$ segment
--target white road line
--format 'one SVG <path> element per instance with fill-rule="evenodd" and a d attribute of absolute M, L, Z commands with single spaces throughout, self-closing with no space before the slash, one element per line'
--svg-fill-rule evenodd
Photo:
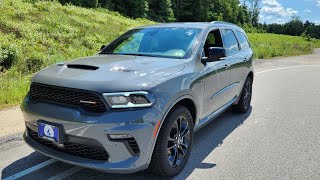
<path fill-rule="evenodd" d="M 320 66 L 320 65 L 301 65 L 299 66 L 292 66 L 280 68 L 271 69 L 258 72 L 255 73 L 256 75 L 268 72 L 280 70 L 289 69 L 293 68 L 306 67 L 313 67 Z"/>
<path fill-rule="evenodd" d="M 69 170 L 62 172 L 62 173 L 52 177 L 47 180 L 60 180 L 65 178 L 83 169 L 84 168 L 79 167 L 75 166 L 77 167 L 70 168 Z"/>
<path fill-rule="evenodd" d="M 5 180 L 10 180 L 17 179 L 35 171 L 51 164 L 57 162 L 57 160 L 51 159 L 49 160 L 48 160 L 39 164 L 29 168 L 13 175 L 9 177 L 2 179 Z"/>

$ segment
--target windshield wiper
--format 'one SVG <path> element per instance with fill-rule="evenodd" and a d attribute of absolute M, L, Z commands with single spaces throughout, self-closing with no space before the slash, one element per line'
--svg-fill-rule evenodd
<path fill-rule="evenodd" d="M 158 55 L 145 54 L 139 53 L 119 53 L 119 55 L 127 55 L 136 56 L 140 56 L 155 57 L 162 57 Z"/>
<path fill-rule="evenodd" d="M 98 54 L 116 54 L 118 53 L 108 52 L 101 52 Z"/>

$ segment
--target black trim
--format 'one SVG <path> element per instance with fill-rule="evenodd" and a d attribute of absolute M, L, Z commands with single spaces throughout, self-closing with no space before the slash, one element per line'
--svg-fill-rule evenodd
<path fill-rule="evenodd" d="M 91 70 L 95 70 L 99 69 L 99 67 L 87 65 L 77 64 L 68 64 L 67 67 L 72 69 L 76 69 Z"/>
<path fill-rule="evenodd" d="M 111 135 L 107 135 L 108 139 L 111 141 L 115 142 L 119 142 L 123 143 L 132 156 L 139 156 L 140 152 L 139 146 L 138 145 L 136 141 L 132 136 L 132 138 L 122 139 L 113 139 L 109 136 Z"/>
<path fill-rule="evenodd" d="M 31 124 L 27 122 L 26 121 L 27 136 L 33 140 L 41 145 L 50 149 L 71 155 L 84 158 L 93 159 L 97 160 L 108 161 L 109 157 L 108 153 L 106 151 L 101 144 L 97 141 L 93 139 L 85 138 L 69 135 L 63 133 L 65 138 L 65 143 L 61 144 L 43 139 L 38 136 L 38 130 L 37 126 Z M 57 125 L 58 124 L 52 123 L 51 122 L 52 126 L 53 124 Z M 48 124 L 50 123 L 44 122 Z"/>
<path fill-rule="evenodd" d="M 60 105 L 76 108 L 80 111 L 87 114 L 98 115 L 99 115 L 106 112 L 110 110 L 110 109 L 107 103 L 103 97 L 102 98 L 102 94 L 92 91 L 85 90 L 72 88 L 67 87 L 57 86 L 39 83 L 33 82 L 30 87 L 29 95 L 32 103 L 43 102 L 45 102 Z M 77 92 L 82 93 L 86 93 L 91 94 L 98 98 L 103 104 L 105 108 L 105 110 L 100 112 L 101 111 L 97 112 L 93 111 L 81 106 L 79 103 L 79 105 L 68 103 L 60 102 L 46 99 L 42 98 L 36 98 L 32 97 L 32 86 L 41 86 L 51 88 L 55 88 L 63 90 L 68 90 Z"/>

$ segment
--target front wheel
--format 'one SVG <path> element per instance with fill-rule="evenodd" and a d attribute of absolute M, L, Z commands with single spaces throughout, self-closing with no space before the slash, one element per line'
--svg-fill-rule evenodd
<path fill-rule="evenodd" d="M 165 120 L 160 130 L 154 150 L 151 162 L 148 170 L 157 175 L 162 176 L 174 176 L 178 174 L 182 171 L 186 164 L 189 158 L 192 145 L 194 129 L 193 131 L 194 125 L 192 116 L 190 112 L 186 107 L 182 106 L 178 106 L 173 109 Z"/>
<path fill-rule="evenodd" d="M 233 106 L 233 110 L 240 113 L 247 113 L 249 109 L 251 104 L 252 92 L 252 87 L 253 79 L 249 76 L 248 76 L 244 84 L 244 87 L 243 87 L 239 102 L 238 103 L 238 104 Z"/>

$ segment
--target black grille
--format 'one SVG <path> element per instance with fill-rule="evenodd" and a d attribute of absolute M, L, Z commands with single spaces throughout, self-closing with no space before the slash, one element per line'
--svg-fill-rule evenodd
<path fill-rule="evenodd" d="M 31 138 L 37 142 L 49 148 L 68 154 L 81 157 L 98 160 L 102 160 L 107 161 L 108 159 L 108 155 L 104 148 L 100 147 L 91 146 L 75 143 L 67 142 L 69 143 L 64 143 L 62 147 L 56 145 L 52 142 L 38 137 L 38 133 L 28 128 L 28 133 Z"/>
<path fill-rule="evenodd" d="M 79 107 L 91 112 L 98 113 L 102 113 L 106 111 L 106 105 L 98 94 L 92 92 L 74 89 L 54 86 L 47 85 L 35 83 L 32 83 L 30 90 L 30 94 L 33 101 L 47 101 L 55 103 L 59 103 L 74 106 Z"/>
<path fill-rule="evenodd" d="M 134 155 L 139 155 L 140 151 L 137 143 L 135 139 L 133 138 L 129 139 L 128 140 L 128 144 L 132 150 Z"/>

